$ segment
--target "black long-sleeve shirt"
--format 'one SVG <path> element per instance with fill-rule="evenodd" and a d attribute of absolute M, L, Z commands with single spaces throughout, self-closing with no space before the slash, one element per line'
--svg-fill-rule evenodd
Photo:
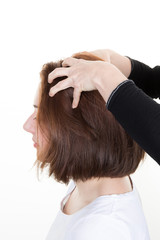
<path fill-rule="evenodd" d="M 117 87 L 112 93 L 109 100 L 107 101 L 106 106 L 113 114 L 117 120 L 128 133 L 159 165 L 160 163 L 160 104 L 159 104 L 151 98 L 160 98 L 160 65 L 152 68 L 136 60 L 130 58 L 132 66 L 131 74 L 128 78 L 129 80 L 122 84 Z"/>

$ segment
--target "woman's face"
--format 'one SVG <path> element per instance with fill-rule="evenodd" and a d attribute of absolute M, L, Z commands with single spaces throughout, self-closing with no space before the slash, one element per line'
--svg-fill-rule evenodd
<path fill-rule="evenodd" d="M 32 134 L 33 135 L 32 139 L 34 143 L 34 147 L 37 148 L 42 148 L 43 145 L 45 141 L 45 139 L 42 134 L 41 131 L 38 130 L 37 125 L 36 115 L 37 115 L 39 99 L 40 89 L 40 85 L 39 85 L 36 93 L 33 106 L 34 106 L 34 111 L 29 117 L 26 121 L 23 126 L 24 130 Z"/>

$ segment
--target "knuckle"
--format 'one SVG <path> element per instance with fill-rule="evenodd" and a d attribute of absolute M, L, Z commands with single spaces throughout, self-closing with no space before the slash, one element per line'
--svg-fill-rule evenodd
<path fill-rule="evenodd" d="M 62 63 L 62 66 L 66 64 L 67 60 L 68 59 L 64 59 Z"/>
<path fill-rule="evenodd" d="M 59 68 L 56 68 L 56 70 L 55 68 L 53 72 L 54 74 L 56 77 L 59 73 Z"/>
<path fill-rule="evenodd" d="M 61 65 L 68 65 L 70 61 L 70 57 L 67 58 L 66 57 L 63 61 L 63 64 Z"/>
<path fill-rule="evenodd" d="M 74 87 L 77 89 L 81 89 L 81 86 L 80 82 L 75 81 L 74 83 Z"/>
<path fill-rule="evenodd" d="M 59 81 L 56 85 L 57 88 L 59 88 L 63 85 L 63 81 Z"/>

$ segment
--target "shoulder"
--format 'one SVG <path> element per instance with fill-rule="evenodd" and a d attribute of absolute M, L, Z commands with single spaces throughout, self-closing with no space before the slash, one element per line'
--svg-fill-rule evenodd
<path fill-rule="evenodd" d="M 72 238 L 70 239 L 79 240 L 88 240 L 90 239 L 95 240 L 99 239 L 104 240 L 108 239 L 117 240 L 131 240 L 129 230 L 125 224 L 120 220 L 115 219 L 110 216 L 100 215 L 95 215 L 97 214 L 94 215 L 89 217 L 80 222 L 79 223 L 76 228 L 72 231 Z"/>

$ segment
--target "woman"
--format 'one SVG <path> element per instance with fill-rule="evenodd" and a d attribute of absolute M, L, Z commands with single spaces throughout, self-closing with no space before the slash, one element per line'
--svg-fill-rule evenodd
<path fill-rule="evenodd" d="M 49 176 L 53 176 L 57 181 L 67 184 L 71 181 L 67 194 L 62 201 L 60 210 L 45 240 L 86 240 L 90 239 L 135 240 L 149 240 L 149 234 L 138 193 L 129 175 L 134 172 L 145 155 L 144 151 L 125 131 L 110 112 L 106 109 L 105 102 L 98 91 L 91 91 L 82 93 L 80 102 L 77 108 L 72 109 L 73 93 L 73 89 L 68 87 L 65 91 L 61 91 L 52 98 L 48 95 L 50 88 L 48 81 L 48 74 L 54 70 L 62 67 L 62 61 L 55 63 L 49 63 L 44 65 L 41 73 L 41 83 L 34 102 L 35 110 L 24 125 L 24 129 L 33 134 L 33 139 L 37 148 L 37 159 L 38 167 L 42 170 L 45 166 L 49 166 Z M 91 60 L 101 60 L 91 54 L 76 55 L 76 57 Z M 52 82 L 51 86 L 64 81 L 67 77 L 58 77 Z"/>
<path fill-rule="evenodd" d="M 63 62 L 63 66 L 70 66 L 70 68 L 60 69 L 51 73 L 49 77 L 49 82 L 52 82 L 57 75 L 60 76 L 68 76 L 68 80 L 66 80 L 64 84 L 57 86 L 51 89 L 50 96 L 54 96 L 59 91 L 71 86 L 75 89 L 74 99 L 75 107 L 78 105 L 81 91 L 97 89 L 104 99 L 105 100 L 107 109 L 115 116 L 118 121 L 134 140 L 154 159 L 160 164 L 160 105 L 151 98 L 160 98 L 160 68 L 158 65 L 153 69 L 142 63 L 132 59 L 123 56 L 110 50 L 98 50 L 92 52 L 106 61 L 106 63 L 102 62 L 97 62 L 95 63 L 69 58 Z M 132 79 L 132 81 L 126 79 Z"/>

